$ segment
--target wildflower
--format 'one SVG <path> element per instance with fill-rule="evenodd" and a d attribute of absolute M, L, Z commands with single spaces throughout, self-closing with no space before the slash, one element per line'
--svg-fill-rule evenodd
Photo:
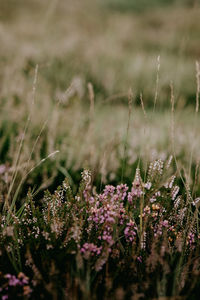
<path fill-rule="evenodd" d="M 103 193 L 103 194 L 105 197 L 109 195 L 112 196 L 113 196 L 113 195 L 115 191 L 115 187 L 111 185 L 106 185 L 104 190 Z"/>
<path fill-rule="evenodd" d="M 117 194 L 121 199 L 123 202 L 125 198 L 126 197 L 128 188 L 126 184 L 120 184 L 122 185 L 118 185 L 117 188 Z"/>
<path fill-rule="evenodd" d="M 174 186 L 176 187 L 173 187 L 172 192 L 171 190 L 172 200 L 176 200 L 175 199 L 178 193 L 180 188 L 178 186 Z"/>
<path fill-rule="evenodd" d="M 144 211 L 143 217 L 144 216 L 147 214 L 147 215 L 151 213 L 151 210 L 149 206 L 148 205 L 144 208 L 143 212 Z"/>
<path fill-rule="evenodd" d="M 161 222 L 162 226 L 167 228 L 169 225 L 169 224 L 168 220 L 165 220 Z"/>
<path fill-rule="evenodd" d="M 187 240 L 187 245 L 192 246 L 193 243 L 194 245 L 195 239 L 195 234 L 192 232 L 191 231 L 188 235 Z"/>
<path fill-rule="evenodd" d="M 152 183 L 150 182 L 148 182 L 144 184 L 144 187 L 148 190 L 150 190 L 152 185 Z"/>
<path fill-rule="evenodd" d="M 81 249 L 82 250 L 80 250 L 83 255 L 84 258 L 88 260 L 91 257 L 97 255 L 97 256 L 101 254 L 102 246 L 100 247 L 98 247 L 92 243 L 84 243 L 84 244 Z"/>
<path fill-rule="evenodd" d="M 168 188 L 171 189 L 172 188 L 176 177 L 174 174 L 164 186 L 166 187 L 164 188 Z"/>
<path fill-rule="evenodd" d="M 16 275 L 6 274 L 5 277 L 5 278 L 9 279 L 8 283 L 10 287 L 11 286 L 21 285 L 21 283 L 19 279 L 14 276 Z"/>
<path fill-rule="evenodd" d="M 200 198 L 200 197 L 199 197 L 195 199 L 192 203 L 193 206 L 197 206 L 198 202 L 199 204 Z"/>
<path fill-rule="evenodd" d="M 132 220 L 130 220 L 126 225 L 126 227 L 124 231 L 124 234 L 127 242 L 133 242 L 135 240 L 137 228 L 134 221 Z"/>
<path fill-rule="evenodd" d="M 136 169 L 136 173 L 135 178 L 132 184 L 132 187 L 131 192 L 128 193 L 128 201 L 131 205 L 133 202 L 133 200 L 140 197 L 144 194 L 142 186 L 142 181 L 140 175 L 140 169 Z"/>
<path fill-rule="evenodd" d="M 178 208 L 181 201 L 181 196 L 179 196 L 175 199 L 174 204 L 175 209 L 177 209 Z"/>
<path fill-rule="evenodd" d="M 152 203 L 156 202 L 157 198 L 156 200 L 155 196 L 154 196 L 150 198 L 150 202 Z"/>

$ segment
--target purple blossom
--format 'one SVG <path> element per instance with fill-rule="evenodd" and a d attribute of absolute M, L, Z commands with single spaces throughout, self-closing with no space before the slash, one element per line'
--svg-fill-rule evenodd
<path fill-rule="evenodd" d="M 137 228 L 134 221 L 130 220 L 126 225 L 126 227 L 124 231 L 124 234 L 127 242 L 133 242 L 135 240 Z"/>
<path fill-rule="evenodd" d="M 97 256 L 101 254 L 102 246 L 98 247 L 95 244 L 91 243 L 84 243 L 84 244 L 81 249 L 82 250 L 80 250 L 83 255 L 84 258 L 87 259 L 88 259 L 93 256 L 97 255 Z"/>
<path fill-rule="evenodd" d="M 13 286 L 22 285 L 22 283 L 19 279 L 14 276 L 16 275 L 6 274 L 5 277 L 6 278 L 10 280 L 8 282 L 9 286 Z"/>
<path fill-rule="evenodd" d="M 115 187 L 111 185 L 106 185 L 104 190 L 103 193 L 104 196 L 109 196 L 107 195 L 112 196 L 113 196 L 113 195 L 115 191 Z"/>
<path fill-rule="evenodd" d="M 187 241 L 187 245 L 188 243 L 191 247 L 195 242 L 195 234 L 191 232 L 188 234 Z"/>
<path fill-rule="evenodd" d="M 161 223 L 163 227 L 167 227 L 166 228 L 170 225 L 169 224 L 168 220 L 163 220 L 165 221 L 161 221 L 163 222 Z"/>
<path fill-rule="evenodd" d="M 121 199 L 123 202 L 127 194 L 128 188 L 126 184 L 120 184 L 122 185 L 118 185 L 117 188 L 117 194 Z"/>

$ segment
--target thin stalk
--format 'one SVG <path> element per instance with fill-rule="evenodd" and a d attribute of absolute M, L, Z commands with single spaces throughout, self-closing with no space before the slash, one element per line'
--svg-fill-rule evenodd
<path fill-rule="evenodd" d="M 189 179 L 191 176 L 192 162 L 193 158 L 194 148 L 196 140 L 197 133 L 198 131 L 198 120 L 199 104 L 200 86 L 200 66 L 198 62 L 196 62 L 196 81 L 197 85 L 196 94 L 196 103 L 195 114 L 194 123 L 193 132 L 194 136 L 192 146 L 190 157 L 189 166 L 189 170 L 188 175 L 189 173 Z"/>
<path fill-rule="evenodd" d="M 15 193 L 13 197 L 13 199 L 11 205 L 8 210 L 7 221 L 7 223 L 10 218 L 10 214 L 11 214 L 17 199 L 17 197 L 21 188 L 22 185 L 25 180 L 29 174 L 33 171 L 39 166 L 46 161 L 46 160 L 54 155 L 60 151 L 57 150 L 55 151 L 47 156 L 47 157 L 43 159 L 37 164 L 33 167 L 25 174 L 21 180 Z"/>
<path fill-rule="evenodd" d="M 128 99 L 128 119 L 126 133 L 124 144 L 124 153 L 123 158 L 122 167 L 121 182 L 123 182 L 124 176 L 124 172 L 126 165 L 127 148 L 128 137 L 130 125 L 130 122 L 132 110 L 132 106 L 133 94 L 131 89 L 129 90 Z"/>

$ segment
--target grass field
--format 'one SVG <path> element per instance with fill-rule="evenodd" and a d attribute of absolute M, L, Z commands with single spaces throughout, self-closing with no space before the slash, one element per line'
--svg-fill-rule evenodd
<path fill-rule="evenodd" d="M 0 225 L 0 299 L 49 299 L 198 299 L 200 284 L 199 212 L 200 178 L 199 96 L 200 92 L 200 39 L 199 2 L 194 0 L 139 0 L 76 0 L 72 1 L 56 0 L 48 1 L 0 0 Z"/>

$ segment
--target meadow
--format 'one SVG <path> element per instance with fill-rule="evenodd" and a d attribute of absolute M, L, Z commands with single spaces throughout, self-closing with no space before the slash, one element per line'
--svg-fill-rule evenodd
<path fill-rule="evenodd" d="M 182 0 L 152 0 L 144 1 L 118 0 L 50 1 L 0 0 L 0 226 L 0 299 L 161 299 L 198 299 L 200 284 L 200 238 L 199 225 L 200 173 L 199 100 L 200 94 L 200 23 L 199 19 L 200 7 L 198 1 Z"/>

